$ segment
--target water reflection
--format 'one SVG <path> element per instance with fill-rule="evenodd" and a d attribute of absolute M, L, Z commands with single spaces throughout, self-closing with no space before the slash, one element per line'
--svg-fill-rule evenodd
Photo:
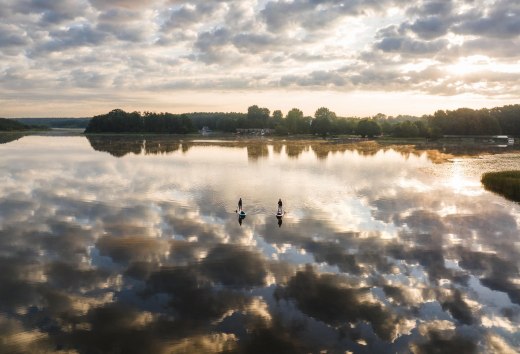
<path fill-rule="evenodd" d="M 278 216 L 277 214 L 276 219 L 277 217 L 277 223 L 279 227 L 281 227 L 283 222 L 283 218 L 282 216 Z"/>
<path fill-rule="evenodd" d="M 169 353 L 182 352 L 272 353 L 331 352 L 514 352 L 520 350 L 519 206 L 485 191 L 478 182 L 482 171 L 520 164 L 519 153 L 446 160 L 447 152 L 433 149 L 417 150 L 410 146 L 382 148 L 372 143 L 353 145 L 314 142 L 182 141 L 159 136 L 153 139 L 118 137 L 26 137 L 0 147 L 0 352 L 74 351 L 79 352 Z M 241 220 L 235 212 L 238 195 L 247 201 L 248 218 Z M 281 219 L 273 218 L 275 202 L 282 196 L 287 213 Z"/>
<path fill-rule="evenodd" d="M 238 214 L 238 221 L 240 226 L 241 226 L 244 219 L 245 219 L 246 215 Z"/>
<path fill-rule="evenodd" d="M 20 139 L 27 135 L 26 133 L 12 133 L 0 132 L 0 144 L 6 144 Z"/>

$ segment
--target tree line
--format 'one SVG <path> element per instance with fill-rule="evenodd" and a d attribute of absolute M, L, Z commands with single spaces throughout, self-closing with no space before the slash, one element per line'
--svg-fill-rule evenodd
<path fill-rule="evenodd" d="M 211 113 L 205 112 L 180 114 L 137 112 L 128 113 L 118 108 L 106 114 L 93 117 L 86 128 L 86 133 L 109 132 L 142 133 L 191 133 L 206 127 L 215 131 L 234 132 L 238 129 L 254 128 L 271 129 L 276 135 L 301 134 L 310 134 L 323 136 L 332 135 L 357 135 L 363 137 L 372 137 L 381 135 L 405 138 L 421 137 L 428 138 L 438 138 L 444 135 L 496 135 L 501 134 L 520 136 L 520 105 L 509 105 L 488 109 L 475 110 L 467 108 L 462 108 L 455 110 L 438 110 L 432 115 L 425 115 L 421 117 L 405 116 L 389 117 L 380 113 L 372 117 L 338 117 L 336 113 L 325 107 L 318 108 L 313 116 L 305 116 L 299 108 L 293 108 L 284 115 L 279 109 L 271 113 L 269 109 L 254 105 L 249 107 L 247 113 Z"/>
<path fill-rule="evenodd" d="M 145 112 L 142 114 L 139 112 L 126 112 L 120 109 L 115 109 L 106 114 L 95 116 L 91 119 L 85 130 L 85 133 L 157 133 L 180 134 L 184 134 L 196 131 L 190 118 L 185 114 L 180 115 L 168 113 L 159 113 Z"/>
<path fill-rule="evenodd" d="M 33 127 L 30 126 L 16 121 L 12 119 L 2 118 L 0 118 L 0 131 L 23 131 L 32 129 Z"/>
<path fill-rule="evenodd" d="M 85 129 L 90 121 L 90 118 L 15 118 L 15 120 L 26 125 L 28 125 L 39 128 L 58 128 L 81 129 Z"/>

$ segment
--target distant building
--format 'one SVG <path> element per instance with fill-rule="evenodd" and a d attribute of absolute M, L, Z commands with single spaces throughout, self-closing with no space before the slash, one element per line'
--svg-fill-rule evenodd
<path fill-rule="evenodd" d="M 202 135 L 210 135 L 208 134 L 212 133 L 212 131 L 209 127 L 205 126 L 199 131 Z"/>
<path fill-rule="evenodd" d="M 506 135 L 495 135 L 491 136 L 491 135 L 487 136 L 483 135 L 444 135 L 443 138 L 446 139 L 470 140 L 480 143 L 503 144 L 514 145 L 515 139 Z"/>

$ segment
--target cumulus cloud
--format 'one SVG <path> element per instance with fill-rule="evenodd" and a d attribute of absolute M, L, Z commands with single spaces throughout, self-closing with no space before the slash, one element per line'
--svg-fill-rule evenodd
<path fill-rule="evenodd" d="M 166 92 L 192 90 L 243 90 L 256 89 L 268 91 L 282 87 L 298 87 L 342 91 L 383 89 L 398 92 L 419 92 L 429 95 L 452 95 L 472 93 L 489 97 L 514 96 L 518 88 L 509 80 L 483 75 L 479 83 L 460 76 L 455 81 L 449 67 L 453 62 L 476 54 L 490 57 L 490 64 L 476 72 L 499 72 L 515 75 L 514 65 L 519 59 L 517 48 L 520 34 L 519 5 L 514 1 L 502 0 L 448 1 L 426 0 L 345 1 L 333 0 L 320 1 L 300 0 L 283 1 L 267 0 L 218 1 L 120 0 L 109 1 L 63 0 L 55 1 L 9 0 L 0 8 L 0 64 L 1 90 L 5 97 L 17 97 L 19 89 L 41 99 L 66 99 L 71 89 L 78 89 L 102 99 L 100 89 L 115 90 L 122 95 L 138 92 Z M 413 74 L 427 69 L 437 69 L 437 78 Z M 343 69 L 352 66 L 348 73 Z"/>
<path fill-rule="evenodd" d="M 517 2 L 509 1 L 496 1 L 493 6 L 483 13 L 476 12 L 473 16 L 466 18 L 454 27 L 454 31 L 465 34 L 487 37 L 498 38 L 514 38 L 520 36 L 520 25 L 518 20 L 520 16 L 520 6 Z"/>
<path fill-rule="evenodd" d="M 47 0 L 23 0 L 17 2 L 11 9 L 13 13 L 31 14 L 38 15 L 40 23 L 44 27 L 48 25 L 63 23 L 81 16 L 85 13 L 86 9 L 85 3 L 83 1 L 71 0 L 59 0 L 55 1 Z"/>
<path fill-rule="evenodd" d="M 11 26 L 5 25 L 0 24 L 0 47 L 6 48 L 11 47 L 19 47 L 24 46 L 28 44 L 28 39 L 25 32 L 20 32 L 15 26 Z"/>
<path fill-rule="evenodd" d="M 408 15 L 429 16 L 435 16 L 440 15 L 445 16 L 450 14 L 454 6 L 454 3 L 450 1 L 421 1 L 423 2 L 418 2 L 409 8 L 408 8 L 407 13 Z"/>
<path fill-rule="evenodd" d="M 410 24 L 409 29 L 415 33 L 421 38 L 424 39 L 429 40 L 443 36 L 447 33 L 448 27 L 445 21 L 442 18 L 433 16 L 422 19 L 417 19 L 414 23 Z"/>
<path fill-rule="evenodd" d="M 150 27 L 152 26 L 142 26 L 147 21 L 139 12 L 126 10 L 127 9 L 111 9 L 99 15 L 97 27 L 99 31 L 111 34 L 121 41 L 138 43 L 145 42 L 147 35 L 151 32 Z"/>
<path fill-rule="evenodd" d="M 90 46 L 94 47 L 102 44 L 107 38 L 106 33 L 100 31 L 88 24 L 82 24 L 82 25 L 71 27 L 65 30 L 49 31 L 50 40 L 47 42 L 42 44 L 38 49 L 51 52 L 60 52 L 79 47 Z"/>
<path fill-rule="evenodd" d="M 449 43 L 445 40 L 429 41 L 424 41 L 414 40 L 409 38 L 403 37 L 387 37 L 380 42 L 376 44 L 376 48 L 381 50 L 385 52 L 392 52 L 402 54 L 406 54 L 417 55 L 422 56 L 430 54 L 434 54 L 438 52 L 445 47 Z"/>
<path fill-rule="evenodd" d="M 261 9 L 261 14 L 270 30 L 276 32 L 294 27 L 301 27 L 307 30 L 314 30 L 333 27 L 336 21 L 340 20 L 344 17 L 363 16 L 370 12 L 384 13 L 387 6 L 398 5 L 404 4 L 404 2 L 391 0 L 383 1 L 351 1 L 347 2 L 335 0 L 318 1 L 300 0 L 294 0 L 292 1 L 268 1 L 262 11 Z"/>
<path fill-rule="evenodd" d="M 178 8 L 174 8 L 167 19 L 162 26 L 163 31 L 171 31 L 176 30 L 185 31 L 193 27 L 202 27 L 208 21 L 214 20 L 223 15 L 226 11 L 226 2 L 204 2 L 200 1 L 193 4 L 185 2 Z"/>
<path fill-rule="evenodd" d="M 156 0 L 88 0 L 94 7 L 101 9 L 105 9 L 117 7 L 122 8 L 129 8 L 127 9 L 136 8 L 143 8 L 151 5 L 158 1 Z"/>

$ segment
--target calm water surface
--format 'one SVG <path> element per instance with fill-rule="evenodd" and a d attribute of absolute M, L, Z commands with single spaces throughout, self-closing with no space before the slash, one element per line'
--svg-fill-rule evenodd
<path fill-rule="evenodd" d="M 65 353 L 340 353 L 425 353 L 435 351 L 465 353 L 511 353 L 520 351 L 520 206 L 484 190 L 479 182 L 482 172 L 520 167 L 520 153 L 503 149 L 501 154 L 488 155 L 479 150 L 467 156 L 452 149 L 418 149 L 408 146 L 382 148 L 372 143 L 348 145 L 321 142 L 181 140 L 175 138 L 26 136 L 0 145 L 0 353 L 60 352 Z M 240 220 L 234 210 L 241 196 L 248 217 Z M 283 200 L 286 214 L 280 221 L 275 216 L 278 198 Z"/>

